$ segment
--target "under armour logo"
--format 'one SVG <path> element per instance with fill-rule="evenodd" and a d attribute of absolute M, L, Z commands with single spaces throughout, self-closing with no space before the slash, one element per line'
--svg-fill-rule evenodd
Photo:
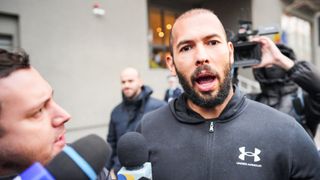
<path fill-rule="evenodd" d="M 260 161 L 260 157 L 258 156 L 261 152 L 261 150 L 257 148 L 254 148 L 254 152 L 251 152 L 247 151 L 246 153 L 245 147 L 240 147 L 239 150 L 242 153 L 239 155 L 239 159 L 240 159 L 244 161 L 245 160 L 245 156 L 254 157 L 254 162 L 256 162 Z"/>

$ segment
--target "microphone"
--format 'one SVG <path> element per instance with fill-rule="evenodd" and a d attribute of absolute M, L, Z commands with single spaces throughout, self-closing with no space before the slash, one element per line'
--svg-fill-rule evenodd
<path fill-rule="evenodd" d="M 148 160 L 149 154 L 149 150 L 147 146 L 147 142 L 143 135 L 139 133 L 135 132 L 129 132 L 120 137 L 117 146 L 117 151 L 118 157 L 120 162 L 123 167 L 118 171 L 117 176 L 118 180 L 152 180 L 152 171 L 151 164 Z"/>
<path fill-rule="evenodd" d="M 86 179 L 97 179 L 97 175 L 102 171 L 106 161 L 111 155 L 111 149 L 110 145 L 106 143 L 103 139 L 96 135 L 89 135 L 76 141 L 70 145 L 66 145 L 63 150 L 56 156 L 53 159 L 49 164 L 44 167 L 39 163 L 35 163 L 30 167 L 19 175 L 13 180 L 38 180 L 71 179 L 75 179 L 79 180 Z"/>

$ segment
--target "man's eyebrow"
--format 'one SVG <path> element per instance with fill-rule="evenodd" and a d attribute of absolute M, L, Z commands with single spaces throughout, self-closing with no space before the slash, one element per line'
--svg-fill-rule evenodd
<path fill-rule="evenodd" d="M 222 37 L 218 34 L 214 33 L 215 34 L 211 34 L 204 37 L 203 39 L 207 40 L 208 39 L 215 38 L 216 37 L 220 38 Z"/>
<path fill-rule="evenodd" d="M 52 89 L 51 95 L 52 96 L 50 96 L 45 99 L 44 100 L 44 101 L 39 103 L 39 104 L 34 105 L 30 110 L 31 112 L 36 110 L 43 106 L 50 101 L 50 100 L 53 96 L 54 92 Z"/>
<path fill-rule="evenodd" d="M 218 34 L 216 33 L 214 33 L 209 35 L 208 35 L 202 38 L 203 39 L 205 40 L 217 37 L 220 38 L 222 37 Z M 185 44 L 188 44 L 192 42 L 192 40 L 183 40 L 179 42 L 176 46 L 177 49 L 181 46 Z"/>
<path fill-rule="evenodd" d="M 42 107 L 44 106 L 44 104 L 49 100 L 46 100 L 46 101 L 38 103 L 39 104 L 35 104 L 27 110 L 27 116 L 31 116 Z"/>
<path fill-rule="evenodd" d="M 181 46 L 185 44 L 188 44 L 192 42 L 191 40 L 183 40 L 179 42 L 176 46 L 177 49 Z"/>

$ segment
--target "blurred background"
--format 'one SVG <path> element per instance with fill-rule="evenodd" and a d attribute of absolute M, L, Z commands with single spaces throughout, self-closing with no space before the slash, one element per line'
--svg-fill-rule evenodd
<path fill-rule="evenodd" d="M 203 7 L 213 10 L 221 20 L 226 29 L 237 32 L 239 28 L 239 20 L 250 20 L 254 29 L 270 27 L 275 27 L 279 28 L 279 33 L 271 35 L 274 41 L 285 43 L 294 49 L 299 59 L 310 61 L 320 69 L 320 0 L 270 0 L 266 1 L 258 0 L 162 0 L 25 0 L 0 0 L 0 47 L 10 50 L 23 48 L 30 54 L 31 62 L 49 82 L 55 90 L 55 100 L 72 115 L 72 120 L 67 123 L 67 141 L 69 142 L 91 133 L 95 133 L 104 138 L 106 137 L 111 109 L 121 101 L 120 81 L 119 74 L 124 67 L 131 66 L 136 68 L 140 71 L 145 83 L 153 88 L 155 97 L 163 99 L 167 84 L 167 76 L 171 73 L 166 69 L 164 60 L 168 50 L 170 30 L 175 19 L 181 12 L 191 8 Z M 259 86 L 253 79 L 250 69 L 239 69 L 239 85 L 242 90 L 248 92 L 259 91 Z M 320 143 L 319 132 L 317 139 L 318 147 Z"/>

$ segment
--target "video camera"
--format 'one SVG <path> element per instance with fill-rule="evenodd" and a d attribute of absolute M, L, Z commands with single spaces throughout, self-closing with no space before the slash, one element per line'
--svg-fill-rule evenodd
<path fill-rule="evenodd" d="M 240 27 L 237 34 L 229 40 L 233 43 L 234 47 L 234 61 L 235 59 L 234 66 L 237 67 L 250 67 L 253 65 L 259 64 L 261 60 L 261 47 L 259 43 L 257 42 L 250 42 L 249 40 L 250 36 L 262 35 L 277 34 L 279 30 L 275 27 L 268 27 L 262 28 L 258 30 L 252 30 L 252 21 L 240 20 L 239 23 Z"/>

